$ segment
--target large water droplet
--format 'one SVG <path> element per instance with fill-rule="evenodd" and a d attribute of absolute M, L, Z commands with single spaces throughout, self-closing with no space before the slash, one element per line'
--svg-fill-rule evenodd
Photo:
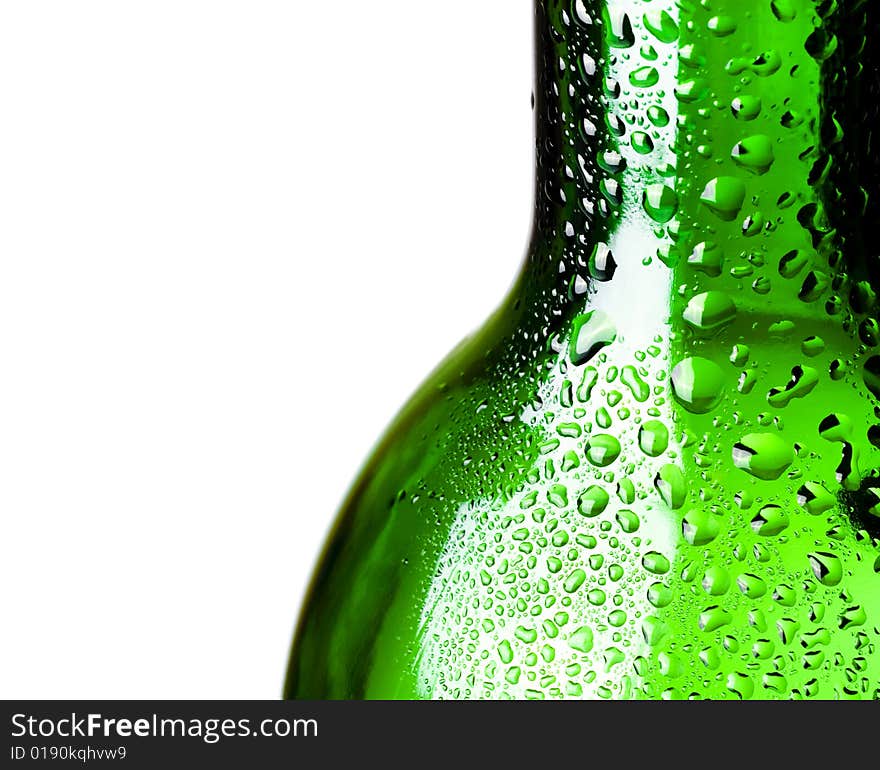
<path fill-rule="evenodd" d="M 631 84 L 637 88 L 649 88 L 657 84 L 659 80 L 659 74 L 656 68 L 652 66 L 646 65 L 637 68 L 630 73 L 629 79 Z"/>
<path fill-rule="evenodd" d="M 710 181 L 705 187 L 700 199 L 703 203 L 721 219 L 725 221 L 730 221 L 736 218 L 742 208 L 746 192 L 745 184 L 735 177 L 721 176 Z"/>
<path fill-rule="evenodd" d="M 697 295 L 690 300 L 683 313 L 683 318 L 693 329 L 706 333 L 713 333 L 733 322 L 736 316 L 736 306 L 731 298 L 726 293 L 718 291 L 709 291 Z"/>
<path fill-rule="evenodd" d="M 613 255 L 607 244 L 600 242 L 595 247 L 589 260 L 588 268 L 591 277 L 595 280 L 601 282 L 611 281 L 617 268 L 617 265 Z"/>
<path fill-rule="evenodd" d="M 610 499 L 609 495 L 604 488 L 595 485 L 582 492 L 578 498 L 578 511 L 583 515 L 587 517 L 594 517 L 600 515 L 606 508 Z"/>
<path fill-rule="evenodd" d="M 790 524 L 790 519 L 786 511 L 778 505 L 767 505 L 760 510 L 754 517 L 751 522 L 751 526 L 754 532 L 760 536 L 765 537 L 775 536 L 782 532 Z"/>
<path fill-rule="evenodd" d="M 775 17 L 780 21 L 786 23 L 795 19 L 797 12 L 795 5 L 794 0 L 771 0 L 771 9 Z"/>
<path fill-rule="evenodd" d="M 586 451 L 586 455 L 589 461 L 594 465 L 598 467 L 605 467 L 611 464 L 619 457 L 621 450 L 621 446 L 617 438 L 610 434 L 600 434 L 590 437 L 587 444 Z"/>
<path fill-rule="evenodd" d="M 673 391 L 678 401 L 690 412 L 700 414 L 709 412 L 717 405 L 721 398 L 724 377 L 722 371 L 718 365 L 708 359 L 700 357 L 691 357 L 683 360 L 674 367 L 671 375 Z"/>
<path fill-rule="evenodd" d="M 731 109 L 735 117 L 740 120 L 748 121 L 753 120 L 760 114 L 762 107 L 762 103 L 760 98 L 748 95 L 742 95 L 732 100 L 731 105 Z"/>
<path fill-rule="evenodd" d="M 809 554 L 808 558 L 813 572 L 819 582 L 824 586 L 833 587 L 838 585 L 841 581 L 843 577 L 843 567 L 839 558 L 833 554 L 825 552 L 816 552 Z"/>
<path fill-rule="evenodd" d="M 691 510 L 685 515 L 682 525 L 682 533 L 684 538 L 690 545 L 699 546 L 705 545 L 713 541 L 719 535 L 721 524 L 720 517 L 710 511 L 703 508 L 696 508 Z"/>
<path fill-rule="evenodd" d="M 643 19 L 645 28 L 661 42 L 666 43 L 672 43 L 678 38 L 679 32 L 678 25 L 670 14 L 666 11 L 651 10 L 645 13 Z"/>
<path fill-rule="evenodd" d="M 774 480 L 778 478 L 786 471 L 793 461 L 794 455 L 792 447 L 776 434 L 772 433 L 756 433 L 747 435 L 734 445 L 732 453 L 735 466 L 762 480 Z"/>
<path fill-rule="evenodd" d="M 584 364 L 594 357 L 602 348 L 612 343 L 616 338 L 616 328 L 610 317 L 602 311 L 597 310 L 576 317 L 574 321 L 570 347 L 570 357 L 573 364 L 577 366 Z"/>
<path fill-rule="evenodd" d="M 639 431 L 639 445 L 642 451 L 648 456 L 655 457 L 662 455 L 667 449 L 669 441 L 669 432 L 666 426 L 663 422 L 656 420 L 649 420 L 642 425 Z"/>
<path fill-rule="evenodd" d="M 734 147 L 731 153 L 731 157 L 737 165 L 757 175 L 765 174 L 773 164 L 775 159 L 773 147 L 769 138 L 764 135 L 754 135 L 740 140 Z"/>
<path fill-rule="evenodd" d="M 645 210 L 654 221 L 663 224 L 670 221 L 678 210 L 678 196 L 672 188 L 661 183 L 647 185 L 643 194 L 643 206 Z"/>

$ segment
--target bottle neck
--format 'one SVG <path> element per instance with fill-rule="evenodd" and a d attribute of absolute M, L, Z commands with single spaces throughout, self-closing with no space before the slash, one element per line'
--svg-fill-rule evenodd
<path fill-rule="evenodd" d="M 691 0 L 535 0 L 536 83 L 534 101 L 536 125 L 536 181 L 533 238 L 523 284 L 533 306 L 543 306 L 545 330 L 551 331 L 586 302 L 614 313 L 623 324 L 650 330 L 676 316 L 676 296 L 717 290 L 735 297 L 739 312 L 766 313 L 769 298 L 777 314 L 798 316 L 845 312 L 849 296 L 857 281 L 876 282 L 877 237 L 861 226 L 866 212 L 880 214 L 875 123 L 880 87 L 874 53 L 865 46 L 866 30 L 880 18 L 873 4 L 854 0 L 713 0 L 708 4 Z"/>

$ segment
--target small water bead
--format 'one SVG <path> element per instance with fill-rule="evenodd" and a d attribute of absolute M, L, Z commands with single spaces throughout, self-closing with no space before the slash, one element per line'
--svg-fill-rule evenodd
<path fill-rule="evenodd" d="M 594 466 L 601 467 L 606 467 L 617 460 L 621 451 L 621 445 L 617 438 L 610 434 L 599 434 L 591 437 L 587 442 L 586 451 L 586 455 L 588 459 Z"/>
<path fill-rule="evenodd" d="M 671 377 L 673 392 L 678 401 L 689 411 L 696 414 L 702 414 L 710 411 L 721 401 L 724 376 L 719 366 L 706 358 L 698 357 L 691 357 L 683 360 L 674 367 Z"/>
<path fill-rule="evenodd" d="M 650 217 L 657 223 L 664 224 L 670 221 L 678 210 L 678 196 L 672 188 L 661 183 L 655 183 L 647 185 L 643 193 L 643 207 Z"/>
<path fill-rule="evenodd" d="M 639 434 L 639 445 L 642 451 L 647 455 L 651 457 L 657 457 L 663 454 L 668 447 L 669 441 L 669 430 L 663 422 L 656 420 L 649 420 L 640 427 Z"/>
<path fill-rule="evenodd" d="M 604 512 L 610 500 L 610 496 L 603 487 L 593 485 L 579 495 L 577 504 L 578 511 L 584 516 L 589 517 L 594 517 L 599 515 Z"/>
<path fill-rule="evenodd" d="M 754 174 L 759 175 L 765 174 L 773 164 L 775 159 L 772 143 L 766 135 L 754 135 L 742 139 L 734 146 L 731 152 L 731 157 L 737 165 Z"/>
<path fill-rule="evenodd" d="M 601 349 L 614 342 L 616 338 L 616 328 L 611 318 L 602 311 L 597 310 L 578 316 L 574 320 L 570 346 L 570 357 L 573 364 L 579 366 L 591 360 Z"/>
<path fill-rule="evenodd" d="M 721 176 L 713 179 L 706 185 L 700 198 L 701 202 L 721 219 L 725 221 L 730 221 L 736 218 L 742 208 L 745 198 L 746 191 L 745 184 L 737 178 L 728 176 Z"/>
<path fill-rule="evenodd" d="M 709 291 L 696 295 L 691 299 L 683 312 L 683 319 L 696 331 L 707 333 L 714 333 L 733 322 L 737 312 L 736 306 L 731 298 L 726 293 L 718 291 Z"/>
<path fill-rule="evenodd" d="M 748 95 L 743 95 L 733 99 L 731 103 L 731 109 L 734 117 L 740 120 L 749 121 L 753 120 L 758 117 L 762 109 L 762 103 L 760 98 Z"/>
<path fill-rule="evenodd" d="M 734 465 L 760 480 L 774 480 L 779 478 L 790 466 L 794 458 L 793 448 L 775 433 L 753 433 L 745 436 L 733 446 L 732 454 Z"/>

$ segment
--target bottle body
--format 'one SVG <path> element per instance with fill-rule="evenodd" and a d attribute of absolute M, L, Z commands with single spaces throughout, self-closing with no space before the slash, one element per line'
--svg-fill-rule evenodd
<path fill-rule="evenodd" d="M 865 29 L 878 19 L 863 3 L 796 1 L 537 0 L 537 182 L 534 232 L 523 272 L 504 305 L 431 376 L 379 445 L 344 506 L 315 579 L 295 641 L 286 695 L 303 698 L 677 698 L 878 697 L 880 625 L 880 440 L 874 242 L 865 223 L 877 202 L 865 111 L 876 110 L 877 70 L 864 46 Z"/>

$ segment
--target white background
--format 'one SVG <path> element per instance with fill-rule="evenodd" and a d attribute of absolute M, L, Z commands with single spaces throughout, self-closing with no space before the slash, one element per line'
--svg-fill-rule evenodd
<path fill-rule="evenodd" d="M 0 697 L 273 698 L 280 694 L 290 636 L 309 574 L 336 507 L 370 448 L 406 397 L 459 339 L 481 323 L 510 285 L 525 249 L 532 196 L 531 7 L 529 0 L 338 0 L 327 2 L 252 0 L 32 0 L 0 4 L 0 556 Z"/>

